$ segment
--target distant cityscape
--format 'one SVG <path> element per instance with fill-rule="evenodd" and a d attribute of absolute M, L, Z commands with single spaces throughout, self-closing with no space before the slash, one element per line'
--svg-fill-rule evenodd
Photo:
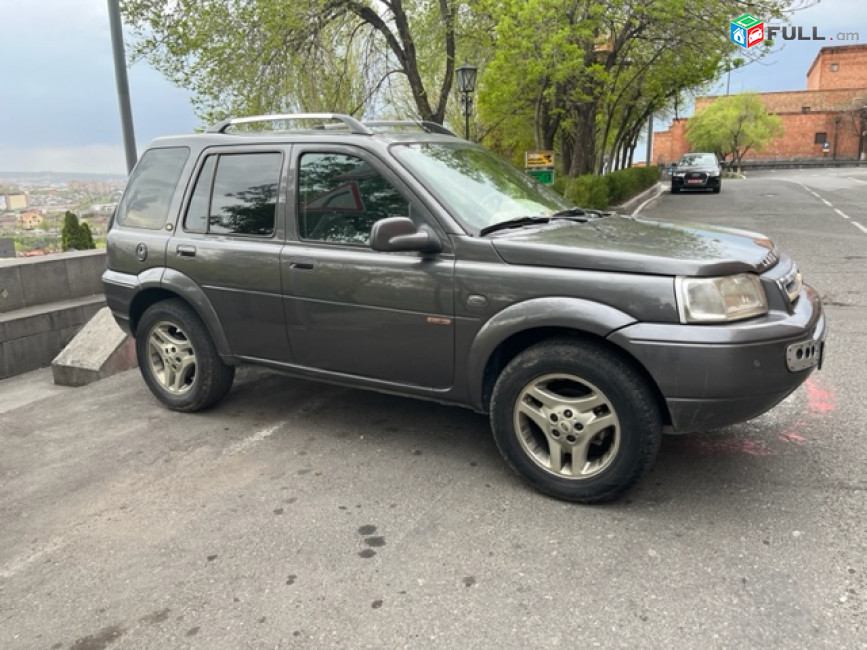
<path fill-rule="evenodd" d="M 0 257 L 16 257 L 42 255 L 61 251 L 61 231 L 66 211 L 74 212 L 82 222 L 88 223 L 98 247 L 103 246 L 107 225 L 126 184 L 126 177 L 100 174 L 70 174 L 51 172 L 0 172 Z"/>

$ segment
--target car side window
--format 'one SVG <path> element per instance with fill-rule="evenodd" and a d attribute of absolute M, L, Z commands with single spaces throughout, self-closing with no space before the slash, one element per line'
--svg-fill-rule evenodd
<path fill-rule="evenodd" d="M 303 153 L 299 162 L 297 207 L 298 231 L 300 239 L 345 244 L 367 245 L 373 223 L 383 218 L 391 216 L 409 216 L 409 206 L 406 200 L 382 175 L 367 162 L 355 156 L 339 153 Z"/>
<path fill-rule="evenodd" d="M 168 217 L 169 208 L 182 171 L 190 152 L 187 147 L 167 147 L 147 150 L 136 165 L 117 211 L 117 223 L 123 226 L 155 230 L 163 227 Z"/>
<path fill-rule="evenodd" d="M 202 167 L 194 188 L 184 221 L 184 227 L 187 231 L 217 234 L 267 236 L 274 234 L 276 218 L 276 205 L 282 161 L 282 154 L 278 152 L 258 152 L 238 154 L 213 154 L 208 157 Z"/>

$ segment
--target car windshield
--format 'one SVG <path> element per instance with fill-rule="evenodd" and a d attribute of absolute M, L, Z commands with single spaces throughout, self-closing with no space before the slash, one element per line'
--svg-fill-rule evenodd
<path fill-rule="evenodd" d="M 395 145 L 393 149 L 394 155 L 435 195 L 441 200 L 455 217 L 470 231 L 476 233 L 493 225 L 521 217 L 548 216 L 574 207 L 560 195 L 539 183 L 523 172 L 484 149 L 468 144 L 416 143 Z"/>
<path fill-rule="evenodd" d="M 683 156 L 680 162 L 680 166 L 711 166 L 716 164 L 716 157 L 712 154 L 707 154 L 704 153 L 700 154 L 687 154 Z"/>

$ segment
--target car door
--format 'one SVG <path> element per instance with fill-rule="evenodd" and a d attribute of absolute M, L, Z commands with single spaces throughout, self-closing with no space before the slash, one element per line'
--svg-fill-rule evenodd
<path fill-rule="evenodd" d="M 285 203 L 279 196 L 286 191 L 285 164 L 288 154 L 286 147 L 256 147 L 209 148 L 201 159 L 182 222 L 178 226 L 167 250 L 171 267 L 200 286 L 214 309 L 234 355 L 250 359 L 285 362 L 291 360 L 283 315 L 280 269 L 280 254 L 284 243 Z"/>
<path fill-rule="evenodd" d="M 376 252 L 369 247 L 368 240 L 372 223 L 387 216 L 408 216 L 420 224 L 435 225 L 423 205 L 391 171 L 374 155 L 351 147 L 296 145 L 293 152 L 295 189 L 294 214 L 290 236 L 283 253 L 281 267 L 285 297 L 285 312 L 289 338 L 295 361 L 311 368 L 424 387 L 445 388 L 452 384 L 454 369 L 454 257 L 445 238 L 446 251 L 432 256 L 415 252 Z"/>

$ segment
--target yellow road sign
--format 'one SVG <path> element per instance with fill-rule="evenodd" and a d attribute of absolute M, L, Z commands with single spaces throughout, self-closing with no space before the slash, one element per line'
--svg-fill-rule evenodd
<path fill-rule="evenodd" d="M 525 151 L 525 168 L 529 169 L 534 168 L 549 168 L 554 167 L 554 151 Z"/>

